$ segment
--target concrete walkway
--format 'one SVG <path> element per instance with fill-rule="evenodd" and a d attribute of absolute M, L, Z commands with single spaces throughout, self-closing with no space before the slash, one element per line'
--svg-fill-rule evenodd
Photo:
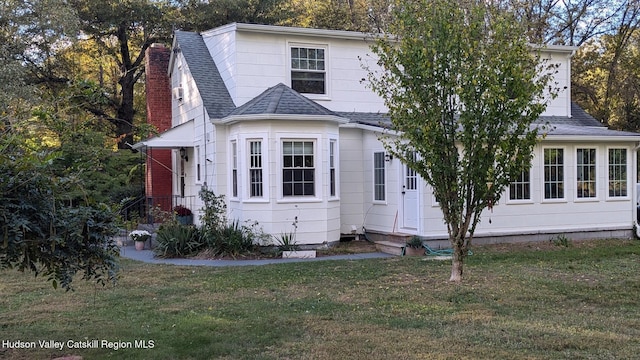
<path fill-rule="evenodd" d="M 226 266 L 256 266 L 261 265 L 300 262 L 322 261 L 329 260 L 357 260 L 377 258 L 384 258 L 393 257 L 393 255 L 382 253 L 365 253 L 325 256 L 313 258 L 299 259 L 282 259 L 278 258 L 253 260 L 206 260 L 175 258 L 170 259 L 154 258 L 152 250 L 143 250 L 137 251 L 134 246 L 122 246 L 120 250 L 121 257 L 143 262 L 157 264 L 167 264 L 183 266 L 215 266 L 219 267 Z"/>

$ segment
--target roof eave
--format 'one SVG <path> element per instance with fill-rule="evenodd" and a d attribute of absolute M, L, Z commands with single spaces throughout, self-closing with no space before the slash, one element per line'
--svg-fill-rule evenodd
<path fill-rule="evenodd" d="M 313 37 L 327 37 L 343 39 L 362 40 L 370 40 L 378 36 L 377 34 L 352 31 L 339 30 L 321 29 L 311 28 L 291 27 L 267 25 L 240 23 L 235 23 L 233 28 L 217 28 L 224 31 L 228 31 L 234 29 L 238 31 L 267 33 L 285 35 L 297 35 Z"/>
<path fill-rule="evenodd" d="M 355 129 L 365 130 L 368 131 L 382 133 L 387 135 L 400 136 L 402 133 L 398 131 L 390 129 L 386 127 L 373 125 L 354 122 L 350 122 L 345 124 L 340 125 L 340 128 Z"/>
<path fill-rule="evenodd" d="M 145 147 L 158 148 L 170 148 L 193 147 L 194 143 L 193 135 L 194 131 L 194 121 L 193 119 L 169 129 L 164 132 L 152 137 L 136 143 L 131 146 L 135 151 Z"/>
<path fill-rule="evenodd" d="M 640 142 L 640 134 L 636 135 L 612 135 L 608 136 L 600 135 L 559 135 L 547 134 L 541 141 L 553 141 L 576 142 L 588 142 L 592 141 L 615 142 Z"/>
<path fill-rule="evenodd" d="M 244 115 L 234 115 L 211 121 L 215 124 L 230 125 L 240 122 L 274 120 L 297 121 L 323 121 L 334 122 L 340 124 L 345 124 L 349 122 L 349 120 L 345 118 L 333 115 L 311 115 L 289 114 L 248 114 Z"/>

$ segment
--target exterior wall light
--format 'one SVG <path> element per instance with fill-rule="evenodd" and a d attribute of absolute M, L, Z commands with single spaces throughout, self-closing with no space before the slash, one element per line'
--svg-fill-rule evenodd
<path fill-rule="evenodd" d="M 183 147 L 179 149 L 180 156 L 184 161 L 188 162 L 188 157 L 186 148 Z"/>

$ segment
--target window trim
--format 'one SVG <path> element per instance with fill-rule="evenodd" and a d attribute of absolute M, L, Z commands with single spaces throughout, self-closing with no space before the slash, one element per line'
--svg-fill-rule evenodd
<path fill-rule="evenodd" d="M 265 199 L 265 147 L 264 149 L 265 143 L 264 139 L 260 138 L 248 138 L 245 142 L 247 149 L 247 164 L 246 168 L 247 172 L 247 191 L 246 198 L 255 200 L 258 199 Z M 260 189 L 261 195 L 253 195 L 252 193 L 254 184 L 252 174 L 253 170 L 260 170 L 261 176 L 260 185 Z M 252 143 L 260 143 L 260 153 L 258 154 L 260 159 L 260 167 L 253 167 L 253 152 Z"/>
<path fill-rule="evenodd" d="M 285 134 L 279 134 L 276 136 L 278 147 L 276 151 L 277 156 L 276 165 L 276 180 L 278 184 L 277 189 L 278 193 L 276 203 L 322 202 L 321 193 L 321 187 L 324 183 L 322 176 L 319 176 L 322 168 L 323 155 L 318 150 L 318 146 L 321 138 L 320 134 L 287 133 Z M 284 167 L 283 158 L 283 143 L 287 141 L 300 142 L 312 142 L 314 154 L 314 196 L 284 196 L 283 181 L 283 171 Z"/>
<path fill-rule="evenodd" d="M 574 194 L 574 202 L 595 202 L 599 201 L 600 195 L 598 177 L 599 179 L 598 160 L 599 154 L 598 147 L 590 146 L 584 146 L 578 145 L 574 147 L 574 163 L 575 167 L 574 176 L 574 187 L 575 185 Z M 595 196 L 591 197 L 580 197 L 578 191 L 578 184 L 580 180 L 578 180 L 578 150 L 594 150 L 595 152 L 594 156 L 595 162 L 593 165 L 595 172 L 594 186 L 595 190 Z"/>
<path fill-rule="evenodd" d="M 202 171 L 203 171 L 202 160 L 201 162 L 202 153 L 199 145 L 194 146 L 195 169 L 195 184 L 203 184 L 203 179 L 204 177 Z"/>
<path fill-rule="evenodd" d="M 238 163 L 238 161 L 240 158 L 238 143 L 238 138 L 232 138 L 229 143 L 230 164 L 229 181 L 229 190 L 230 199 L 239 200 L 240 198 L 240 177 L 241 179 Z"/>
<path fill-rule="evenodd" d="M 540 168 L 541 172 L 540 181 L 542 185 L 541 192 L 541 203 L 550 203 L 567 202 L 567 160 L 567 154 L 568 154 L 566 146 L 545 146 L 541 148 Z M 563 152 L 563 174 L 562 178 L 563 190 L 563 198 L 546 198 L 545 194 L 546 190 L 545 171 L 545 149 L 561 149 Z"/>
<path fill-rule="evenodd" d="M 330 71 L 330 60 L 329 43 L 302 42 L 290 41 L 287 44 L 286 58 L 287 78 L 287 82 L 293 90 L 292 81 L 292 77 L 291 54 L 292 48 L 297 47 L 301 48 L 322 49 L 324 50 L 325 58 L 324 57 L 325 67 L 324 71 L 325 77 L 325 94 L 304 93 L 300 93 L 312 100 L 331 100 Z"/>
<path fill-rule="evenodd" d="M 373 174 L 372 183 L 372 198 L 374 204 L 387 204 L 388 195 L 387 192 L 387 180 L 388 178 L 387 173 L 387 169 L 385 157 L 385 151 L 383 150 L 381 151 L 374 151 L 372 155 L 372 176 Z M 377 192 L 376 189 L 377 184 L 376 181 L 376 170 L 382 170 L 382 183 L 380 184 L 382 187 L 382 193 L 383 199 L 376 199 Z M 380 168 L 376 167 L 376 155 L 379 155 L 383 166 Z"/>
<path fill-rule="evenodd" d="M 629 147 L 625 146 L 606 146 L 605 163 L 605 178 L 606 182 L 605 189 L 605 199 L 608 201 L 627 201 L 631 199 L 634 184 L 633 184 L 631 172 L 634 170 L 630 168 L 631 156 L 631 151 Z M 625 180 L 627 185 L 626 188 L 626 196 L 609 196 L 609 176 L 610 172 L 609 167 L 610 166 L 609 159 L 609 150 L 625 150 L 626 154 L 626 160 L 625 164 L 626 170 L 626 176 Z"/>
<path fill-rule="evenodd" d="M 331 137 L 328 143 L 328 175 L 327 173 L 328 181 L 328 196 L 330 200 L 339 200 L 340 189 L 339 152 L 339 146 L 338 139 Z M 334 193 L 331 192 L 332 188 L 332 179 L 333 181 L 333 187 Z M 333 180 L 332 177 L 332 169 L 333 171 Z"/>
<path fill-rule="evenodd" d="M 529 199 L 511 199 L 510 187 L 514 182 L 509 183 L 509 184 L 506 188 L 505 194 L 506 204 L 510 205 L 523 204 L 530 204 L 534 203 L 533 196 L 534 193 L 533 188 L 533 167 L 530 167 L 528 171 L 529 175 L 529 182 L 528 180 L 529 188 Z"/>

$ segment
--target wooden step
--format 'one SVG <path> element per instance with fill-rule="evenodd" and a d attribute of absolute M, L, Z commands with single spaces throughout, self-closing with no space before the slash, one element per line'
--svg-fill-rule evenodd
<path fill-rule="evenodd" d="M 404 252 L 405 243 L 403 243 L 392 241 L 376 241 L 375 244 L 377 250 L 381 252 L 389 254 L 398 256 L 402 256 Z"/>
<path fill-rule="evenodd" d="M 412 239 L 414 235 L 405 233 L 395 232 L 394 233 L 390 233 L 386 235 L 386 241 L 401 243 L 404 247 L 404 243 L 405 244 Z"/>

